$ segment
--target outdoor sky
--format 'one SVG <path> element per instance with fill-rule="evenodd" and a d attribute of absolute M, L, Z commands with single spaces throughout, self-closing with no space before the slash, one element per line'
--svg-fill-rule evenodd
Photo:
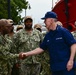
<path fill-rule="evenodd" d="M 51 11 L 52 7 L 52 0 L 27 0 L 29 3 L 31 7 L 31 9 L 27 9 L 26 12 L 26 16 L 31 16 L 33 19 L 33 24 L 39 23 L 43 23 L 44 22 L 40 19 L 43 17 L 44 17 L 44 16 L 47 11 Z M 25 15 L 25 11 L 23 9 L 23 11 L 21 14 L 23 18 Z M 56 4 L 54 3 L 58 0 L 53 0 L 53 4 L 54 2 L 53 6 Z"/>

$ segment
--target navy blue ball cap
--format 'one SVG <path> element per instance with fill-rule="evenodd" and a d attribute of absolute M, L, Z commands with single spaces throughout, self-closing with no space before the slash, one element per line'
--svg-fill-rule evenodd
<path fill-rule="evenodd" d="M 43 18 L 40 18 L 44 20 L 44 19 L 49 18 L 56 18 L 57 20 L 57 14 L 55 12 L 49 11 L 48 11 Z"/>

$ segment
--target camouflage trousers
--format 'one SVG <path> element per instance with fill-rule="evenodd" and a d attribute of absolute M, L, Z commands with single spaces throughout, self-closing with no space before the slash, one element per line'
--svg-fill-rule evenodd
<path fill-rule="evenodd" d="M 10 75 L 11 70 L 11 66 L 10 66 L 8 61 L 4 61 L 0 60 L 0 75 Z"/>
<path fill-rule="evenodd" d="M 30 64 L 21 64 L 20 73 L 20 75 L 39 75 L 40 74 L 41 64 L 39 63 L 34 63 Z"/>
<path fill-rule="evenodd" d="M 11 75 L 20 75 L 19 70 L 20 68 L 15 66 L 17 65 L 15 63 L 12 68 Z"/>

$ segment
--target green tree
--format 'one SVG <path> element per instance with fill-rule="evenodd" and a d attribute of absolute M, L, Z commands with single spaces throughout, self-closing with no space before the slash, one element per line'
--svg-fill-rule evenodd
<path fill-rule="evenodd" d="M 7 12 L 8 14 L 7 9 L 7 2 L 4 0 L 0 0 L 0 19 L 5 18 L 7 18 L 8 15 Z"/>
<path fill-rule="evenodd" d="M 11 17 L 14 21 L 16 24 L 21 21 L 22 21 L 21 15 L 20 14 L 22 11 L 22 9 L 27 9 L 28 3 L 28 1 L 24 0 L 10 0 L 11 10 Z M 7 11 L 8 7 L 8 3 L 7 2 L 9 1 L 5 0 L 0 0 L 0 11 L 1 9 L 0 14 L 0 19 L 5 18 L 7 19 L 8 17 L 8 9 Z"/>

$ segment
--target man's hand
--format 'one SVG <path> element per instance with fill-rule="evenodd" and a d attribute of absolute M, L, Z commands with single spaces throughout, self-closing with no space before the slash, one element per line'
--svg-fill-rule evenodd
<path fill-rule="evenodd" d="M 20 53 L 19 54 L 19 58 L 21 59 L 25 59 L 27 57 L 26 54 L 27 53 L 22 52 Z"/>
<path fill-rule="evenodd" d="M 73 62 L 74 64 L 73 60 L 69 60 L 67 64 L 67 70 L 70 71 L 73 67 Z"/>

